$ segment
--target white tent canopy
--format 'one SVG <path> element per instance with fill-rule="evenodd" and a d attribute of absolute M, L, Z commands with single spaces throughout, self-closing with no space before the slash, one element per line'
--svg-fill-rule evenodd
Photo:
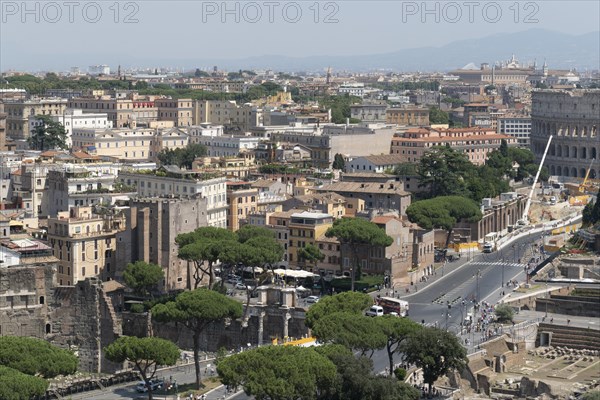
<path fill-rule="evenodd" d="M 297 278 L 318 277 L 319 275 L 314 274 L 310 272 L 301 270 L 295 270 L 279 269 L 275 269 L 274 272 L 276 274 L 282 276 Z"/>
<path fill-rule="evenodd" d="M 253 271 L 258 274 L 261 274 L 263 271 L 264 270 L 260 267 L 252 267 L 246 266 L 248 267 L 244 267 L 243 271 L 248 273 L 252 273 Z"/>

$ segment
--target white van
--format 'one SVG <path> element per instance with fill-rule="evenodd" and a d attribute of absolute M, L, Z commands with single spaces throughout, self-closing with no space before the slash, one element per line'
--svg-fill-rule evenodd
<path fill-rule="evenodd" d="M 366 316 L 371 316 L 373 317 L 382 316 L 384 315 L 384 311 L 383 307 L 379 306 L 373 306 L 366 312 Z"/>

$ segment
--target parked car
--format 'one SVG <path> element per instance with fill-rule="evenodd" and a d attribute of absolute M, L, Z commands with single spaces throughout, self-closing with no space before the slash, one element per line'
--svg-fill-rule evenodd
<path fill-rule="evenodd" d="M 306 302 L 312 304 L 317 303 L 319 300 L 320 299 L 319 296 L 309 296 L 306 298 Z"/>
<path fill-rule="evenodd" d="M 228 278 L 227 282 L 234 285 L 238 283 L 241 283 L 242 278 L 238 276 L 235 276 Z"/>
<path fill-rule="evenodd" d="M 150 385 L 152 391 L 159 389 L 164 385 L 164 381 L 160 379 L 153 379 L 149 381 L 149 385 Z M 137 385 L 136 388 L 137 392 L 144 393 L 148 391 L 148 387 L 144 381 L 140 381 Z"/>
<path fill-rule="evenodd" d="M 247 287 L 244 283 L 240 282 L 237 282 L 235 285 L 235 289 L 240 290 L 246 290 L 247 288 Z"/>

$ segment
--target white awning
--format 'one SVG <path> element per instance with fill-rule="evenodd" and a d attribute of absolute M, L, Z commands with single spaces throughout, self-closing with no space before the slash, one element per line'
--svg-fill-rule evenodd
<path fill-rule="evenodd" d="M 299 270 L 274 269 L 274 273 L 281 276 L 287 276 L 297 278 L 318 277 L 319 275 L 311 273 L 311 272 L 300 270 Z"/>

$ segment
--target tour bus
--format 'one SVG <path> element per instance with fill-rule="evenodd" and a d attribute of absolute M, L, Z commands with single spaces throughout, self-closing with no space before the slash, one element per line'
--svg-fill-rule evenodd
<path fill-rule="evenodd" d="M 384 314 L 391 314 L 403 317 L 408 316 L 409 312 L 409 303 L 406 301 L 389 297 L 382 297 L 377 299 L 376 298 L 377 305 L 381 306 L 384 310 Z"/>

